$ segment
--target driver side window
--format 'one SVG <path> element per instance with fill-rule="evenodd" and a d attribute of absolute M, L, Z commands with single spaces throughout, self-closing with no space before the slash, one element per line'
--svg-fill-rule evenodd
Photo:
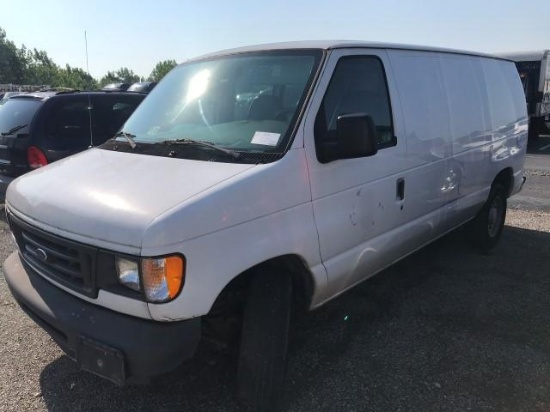
<path fill-rule="evenodd" d="M 372 117 L 375 126 L 379 149 L 393 146 L 397 143 L 393 133 L 392 118 L 386 79 L 381 61 L 375 56 L 350 56 L 341 58 L 337 64 L 316 118 L 314 131 L 316 144 L 317 158 L 322 159 L 323 148 L 338 145 L 336 127 L 338 117 L 345 114 L 366 114 Z"/>

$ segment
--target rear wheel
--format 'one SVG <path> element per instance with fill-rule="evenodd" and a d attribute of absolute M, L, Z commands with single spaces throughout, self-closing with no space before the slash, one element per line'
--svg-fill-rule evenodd
<path fill-rule="evenodd" d="M 243 315 L 237 382 L 238 386 L 238 395 L 241 401 L 256 410 L 266 411 L 276 409 L 282 398 L 288 341 L 292 294 L 292 282 L 289 273 L 278 273 L 273 270 L 258 274 L 251 279 Z"/>
<path fill-rule="evenodd" d="M 470 238 L 471 242 L 476 248 L 487 251 L 495 247 L 499 240 L 503 229 L 506 215 L 507 205 L 506 193 L 504 187 L 501 183 L 494 183 L 487 201 L 474 220 L 470 223 Z"/>

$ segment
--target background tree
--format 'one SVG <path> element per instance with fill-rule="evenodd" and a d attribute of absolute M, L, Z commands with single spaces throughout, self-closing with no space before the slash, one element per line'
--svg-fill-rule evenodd
<path fill-rule="evenodd" d="M 46 52 L 35 49 L 31 51 L 22 48 L 22 59 L 24 57 L 26 69 L 22 84 L 61 86 L 59 77 L 60 73 L 60 67 L 54 63 L 52 59 L 48 56 Z"/>
<path fill-rule="evenodd" d="M 157 82 L 161 80 L 169 71 L 177 65 L 176 60 L 166 60 L 158 62 L 154 68 L 149 76 L 148 80 Z"/>
<path fill-rule="evenodd" d="M 98 83 L 95 79 L 82 69 L 78 68 L 73 68 L 67 64 L 65 68 L 59 70 L 58 79 L 59 85 L 80 90 L 94 90 L 98 88 Z"/>
<path fill-rule="evenodd" d="M 117 77 L 115 72 L 108 71 L 106 75 L 101 78 L 99 82 L 99 88 L 103 87 L 108 84 L 120 82 L 120 79 Z"/>
<path fill-rule="evenodd" d="M 13 83 L 20 84 L 23 79 L 25 69 L 23 60 L 21 60 L 19 51 L 15 44 L 6 38 L 6 33 L 0 26 L 0 83 Z"/>
<path fill-rule="evenodd" d="M 140 77 L 128 68 L 123 67 L 115 71 L 110 71 L 98 81 L 81 69 L 72 67 L 68 64 L 63 68 L 56 64 L 48 55 L 46 51 L 34 49 L 27 49 L 24 44 L 20 49 L 7 38 L 6 32 L 0 26 L 0 84 L 28 85 L 75 88 L 81 90 L 93 90 L 111 83 L 132 83 L 140 81 Z M 157 63 L 148 79 L 152 81 L 158 81 L 177 64 L 175 60 L 165 60 Z"/>
<path fill-rule="evenodd" d="M 99 83 L 100 88 L 106 85 L 112 83 L 134 83 L 140 81 L 140 77 L 131 70 L 125 67 L 124 67 L 114 72 L 108 71 L 106 75 L 102 77 Z"/>

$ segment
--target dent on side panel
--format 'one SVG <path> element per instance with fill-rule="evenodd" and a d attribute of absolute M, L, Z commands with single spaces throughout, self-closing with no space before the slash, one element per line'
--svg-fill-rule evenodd
<path fill-rule="evenodd" d="M 323 303 L 334 298 L 359 283 L 376 274 L 397 261 L 402 259 L 442 235 L 442 231 L 436 232 L 436 228 L 440 227 L 441 215 L 437 210 L 407 222 L 401 226 L 383 233 L 350 250 L 333 258 L 327 264 L 331 266 L 336 273 L 347 273 L 351 272 L 364 274 L 352 278 L 338 277 L 333 279 L 329 293 L 325 302 L 321 302 L 318 306 Z"/>

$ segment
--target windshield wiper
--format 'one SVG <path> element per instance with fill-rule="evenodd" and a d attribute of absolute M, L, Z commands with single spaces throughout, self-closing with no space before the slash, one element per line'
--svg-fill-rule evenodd
<path fill-rule="evenodd" d="M 133 149 L 137 146 L 134 140 L 132 139 L 136 137 L 136 136 L 130 133 L 125 132 L 123 131 L 119 131 L 121 132 L 117 132 L 114 136 L 114 138 L 122 136 L 126 138 L 131 148 Z"/>
<path fill-rule="evenodd" d="M 171 145 L 174 144 L 176 145 L 181 144 L 189 144 L 193 145 L 193 144 L 201 146 L 205 146 L 211 148 L 221 151 L 236 158 L 240 158 L 240 153 L 237 152 L 230 149 L 225 148 L 210 142 L 201 141 L 185 138 L 180 139 L 170 140 L 165 140 L 158 143 L 159 144 Z"/>
<path fill-rule="evenodd" d="M 27 126 L 27 124 L 22 124 L 24 125 L 19 125 L 11 128 L 11 129 L 6 132 L 2 132 L 1 135 L 2 136 L 6 136 L 14 134 L 14 133 L 23 128 Z"/>

